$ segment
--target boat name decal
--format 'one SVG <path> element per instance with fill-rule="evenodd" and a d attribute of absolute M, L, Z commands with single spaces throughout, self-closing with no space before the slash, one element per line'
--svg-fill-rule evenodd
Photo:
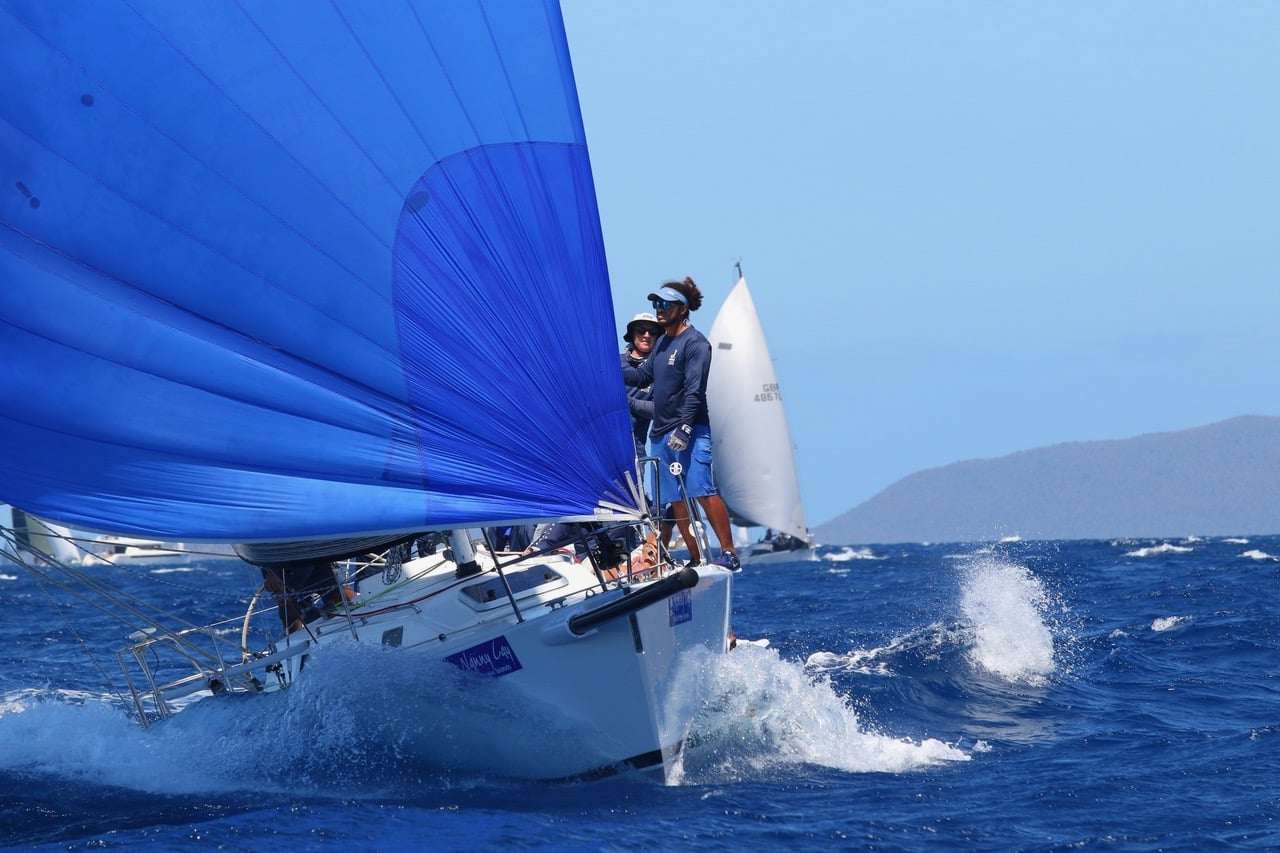
<path fill-rule="evenodd" d="M 671 596 L 668 600 L 669 626 L 672 627 L 692 620 L 692 598 L 690 590 L 683 590 Z"/>
<path fill-rule="evenodd" d="M 496 677 L 506 676 L 523 668 L 510 644 L 505 636 L 500 636 L 494 639 L 463 650 L 446 657 L 445 660 L 469 672 Z"/>

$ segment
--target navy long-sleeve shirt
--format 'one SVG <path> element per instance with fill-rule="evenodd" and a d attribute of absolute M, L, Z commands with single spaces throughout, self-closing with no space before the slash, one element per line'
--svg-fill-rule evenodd
<path fill-rule="evenodd" d="M 633 434 L 638 456 L 644 455 L 643 451 L 653 417 L 654 409 L 651 386 L 640 387 L 628 386 L 627 391 L 629 407 L 632 416 Z M 621 366 L 624 370 L 628 367 L 636 367 L 643 363 L 645 357 L 640 356 L 633 350 L 629 349 L 621 353 Z"/>
<path fill-rule="evenodd" d="M 710 369 L 712 350 L 709 341 L 696 329 L 691 326 L 676 337 L 664 336 L 660 338 L 649 355 L 639 367 L 623 367 L 624 380 L 628 386 L 641 387 L 651 384 L 654 409 L 651 435 L 655 440 L 682 424 L 691 426 L 709 423 L 706 399 L 706 387 Z"/>

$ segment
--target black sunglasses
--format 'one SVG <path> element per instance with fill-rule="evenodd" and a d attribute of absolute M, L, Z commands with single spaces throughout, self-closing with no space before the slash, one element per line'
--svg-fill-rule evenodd
<path fill-rule="evenodd" d="M 649 335 L 655 337 L 663 333 L 660 328 L 645 326 L 637 328 L 633 333 L 633 336 Z"/>

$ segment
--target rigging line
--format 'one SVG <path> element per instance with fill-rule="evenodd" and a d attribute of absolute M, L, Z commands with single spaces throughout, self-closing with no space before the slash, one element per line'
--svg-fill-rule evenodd
<path fill-rule="evenodd" d="M 162 628 L 167 634 L 171 632 L 159 625 L 157 621 L 130 603 L 130 596 L 100 581 L 93 581 L 86 575 L 77 576 L 67 571 L 67 580 L 60 580 L 54 575 L 31 564 L 23 564 L 33 574 L 93 608 L 103 613 L 128 628 L 139 630 L 152 627 Z M 114 605 L 140 621 L 131 623 L 121 613 L 106 606 L 104 602 Z M 180 622 L 177 616 L 155 608 L 156 612 L 171 617 Z M 71 581 L 84 585 L 85 591 L 80 591 Z M 95 593 L 96 599 L 88 593 Z M 188 627 L 197 627 L 188 623 Z M 59 567 L 61 571 L 66 567 Z"/>
<path fill-rule="evenodd" d="M 222 663 L 218 658 L 150 615 L 143 608 L 147 608 L 165 618 L 184 625 L 190 630 L 201 634 L 202 627 L 188 621 L 174 613 L 163 610 L 85 573 L 75 570 L 63 563 L 51 559 L 49 564 L 68 577 L 66 581 L 60 581 L 52 574 L 29 563 L 21 563 L 28 571 L 123 625 L 136 631 L 152 627 L 176 645 L 187 650 L 192 657 L 202 657 L 212 663 Z M 86 592 L 79 591 L 70 581 L 83 585 Z M 140 621 L 131 623 L 120 610 Z M 89 596 L 90 591 L 98 597 Z M 114 610 L 106 604 L 114 605 Z"/>
<path fill-rule="evenodd" d="M 159 585 L 189 593 L 197 594 L 206 598 L 220 598 L 229 602 L 242 603 L 244 598 L 239 594 L 234 594 L 175 581 L 163 576 L 158 576 L 150 569 L 154 567 L 139 566 L 128 562 L 112 562 L 108 560 L 104 560 L 107 564 L 124 572 L 131 573 L 139 572 L 149 574 L 145 579 L 149 585 Z M 157 612 L 166 617 L 173 615 L 157 608 Z M 137 601 L 141 604 L 154 607 L 140 597 Z M 99 581 L 111 589 L 115 589 L 104 582 Z M 215 555 L 226 559 L 228 555 Z"/>
<path fill-rule="evenodd" d="M 88 545 L 96 540 L 74 536 L 69 533 L 65 534 L 59 534 L 59 538 L 68 543 L 79 552 L 81 562 L 88 558 L 99 559 L 99 555 L 93 552 Z"/>
<path fill-rule="evenodd" d="M 479 574 L 456 580 L 443 587 L 429 591 L 422 595 L 408 600 L 367 610 L 362 607 L 356 612 L 356 616 L 361 618 L 388 613 L 407 607 L 411 607 L 436 596 L 454 589 L 463 584 L 471 582 L 492 572 L 496 574 L 496 569 L 489 569 Z M 407 583 L 407 579 L 397 584 L 395 588 L 401 587 Z M 389 589 L 377 595 L 383 595 L 391 590 Z M 376 599 L 376 595 L 370 602 Z"/>
<path fill-rule="evenodd" d="M 110 691 L 122 705 L 127 707 L 128 703 L 121 690 L 98 659 L 88 642 L 77 630 L 66 612 L 52 596 L 44 581 L 49 581 L 52 585 L 71 592 L 37 570 L 34 566 L 15 555 L 14 559 L 32 575 L 35 583 L 52 608 L 61 618 L 68 631 L 75 639 L 91 662 L 99 672 Z"/>
<path fill-rule="evenodd" d="M 69 544 L 79 552 L 82 558 L 89 558 L 103 562 L 113 566 L 123 567 L 122 563 L 112 561 L 109 556 L 91 550 L 90 545 L 101 544 L 101 540 L 71 535 L 70 533 L 59 533 L 53 530 L 48 530 L 45 535 Z M 223 552 L 205 551 L 186 547 L 184 543 L 182 548 L 160 545 L 152 546 L 148 544 L 133 545 L 142 549 L 177 553 L 185 555 L 223 558 L 234 556 Z M 176 585 L 181 588 L 232 598 L 223 593 Z"/>
<path fill-rule="evenodd" d="M 135 547 L 144 552 L 150 552 L 157 556 L 164 557 L 185 555 L 216 558 L 228 558 L 234 555 L 223 552 L 198 550 L 193 548 L 187 548 L 183 542 L 183 547 L 174 547 L 162 543 L 154 544 L 139 544 L 129 543 L 131 547 Z M 110 554 L 97 554 L 91 551 L 86 547 L 81 547 L 85 554 L 114 566 L 125 566 L 126 563 L 113 561 Z M 83 542 L 95 542 L 96 540 L 87 539 Z"/>

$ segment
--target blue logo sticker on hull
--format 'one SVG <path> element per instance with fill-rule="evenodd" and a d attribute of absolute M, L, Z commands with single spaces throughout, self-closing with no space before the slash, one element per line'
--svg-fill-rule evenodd
<path fill-rule="evenodd" d="M 690 590 L 683 590 L 668 598 L 669 626 L 672 627 L 692 620 L 692 598 Z"/>
<path fill-rule="evenodd" d="M 500 677 L 522 669 L 522 666 L 505 636 L 500 636 L 490 641 L 479 644 L 446 657 L 446 661 L 453 664 L 466 671 L 493 677 Z"/>

